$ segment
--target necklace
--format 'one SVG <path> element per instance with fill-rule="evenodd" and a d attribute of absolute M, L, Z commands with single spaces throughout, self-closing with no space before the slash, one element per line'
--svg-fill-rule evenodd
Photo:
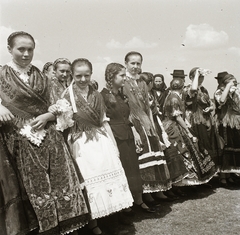
<path fill-rule="evenodd" d="M 30 75 L 29 74 L 32 67 L 32 64 L 30 64 L 24 68 L 23 68 L 18 65 L 13 61 L 11 61 L 8 63 L 6 64 L 13 69 L 19 76 L 22 81 L 27 84 L 29 84 L 29 79 Z"/>

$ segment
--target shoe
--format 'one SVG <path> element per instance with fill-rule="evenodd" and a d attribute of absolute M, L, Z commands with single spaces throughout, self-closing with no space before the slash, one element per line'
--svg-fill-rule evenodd
<path fill-rule="evenodd" d="M 162 193 L 169 198 L 173 199 L 173 202 L 175 200 L 179 200 L 180 199 L 179 196 L 175 195 L 173 192 L 169 193 L 168 191 Z"/>
<path fill-rule="evenodd" d="M 183 192 L 179 189 L 177 190 L 173 193 L 181 197 L 186 197 L 187 195 L 187 194 Z"/>
<path fill-rule="evenodd" d="M 145 208 L 142 206 L 144 203 L 144 202 L 140 204 L 139 205 L 134 203 L 134 207 L 135 206 L 140 209 L 144 212 L 149 213 L 154 213 L 157 211 L 155 209 L 150 207 L 146 204 L 148 207 L 149 208 Z"/>
<path fill-rule="evenodd" d="M 134 217 L 135 216 L 135 212 L 131 209 L 131 211 L 127 211 L 123 210 L 121 213 L 125 215 L 123 216 Z"/>
<path fill-rule="evenodd" d="M 219 180 L 219 187 L 224 188 L 229 188 L 229 186 L 226 180 L 224 183 L 223 180 Z"/>
<path fill-rule="evenodd" d="M 98 226 L 94 226 L 96 227 L 90 228 L 88 229 L 90 230 L 92 235 L 103 235 L 103 233 L 99 227 Z M 99 233 L 95 233 L 94 230 L 98 228 L 101 232 Z"/>
<path fill-rule="evenodd" d="M 149 207 L 153 207 L 160 206 L 161 203 L 157 201 L 153 200 L 154 201 L 144 201 L 145 204 Z"/>

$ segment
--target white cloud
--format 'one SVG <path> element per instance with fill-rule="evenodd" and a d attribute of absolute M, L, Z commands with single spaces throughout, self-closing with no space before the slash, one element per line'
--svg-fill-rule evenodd
<path fill-rule="evenodd" d="M 111 49 L 113 49 L 122 48 L 123 46 L 121 43 L 113 39 L 105 45 L 107 46 L 107 47 Z"/>
<path fill-rule="evenodd" d="M 125 43 L 121 43 L 113 39 L 105 45 L 109 48 L 112 49 L 125 48 L 129 49 L 142 48 L 154 48 L 158 46 L 158 44 L 154 42 L 145 42 L 139 37 L 133 37 L 132 39 Z"/>
<path fill-rule="evenodd" d="M 188 26 L 186 30 L 184 42 L 185 46 L 199 48 L 214 48 L 219 47 L 224 45 L 228 42 L 228 38 L 229 38 L 227 33 L 223 31 L 217 32 L 219 31 L 214 30 L 214 28 L 207 24 L 203 24 L 195 25 L 192 24 Z"/>
<path fill-rule="evenodd" d="M 234 47 L 232 47 L 227 50 L 232 54 L 239 56 L 240 56 L 240 48 Z"/>

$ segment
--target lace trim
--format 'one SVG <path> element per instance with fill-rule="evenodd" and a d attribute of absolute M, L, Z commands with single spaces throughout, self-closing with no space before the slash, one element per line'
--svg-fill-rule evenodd
<path fill-rule="evenodd" d="M 29 74 L 32 67 L 32 64 L 30 64 L 24 68 L 22 68 L 13 61 L 10 61 L 10 62 L 6 64 L 13 69 L 19 76 L 20 78 L 24 83 L 29 85 L 29 80 L 30 74 Z"/>
<path fill-rule="evenodd" d="M 172 189 L 172 183 L 171 181 L 169 182 L 165 185 L 158 183 L 160 184 L 153 185 L 147 184 L 143 184 L 143 193 L 152 193 L 162 191 L 166 191 L 170 189 L 171 187 Z"/>

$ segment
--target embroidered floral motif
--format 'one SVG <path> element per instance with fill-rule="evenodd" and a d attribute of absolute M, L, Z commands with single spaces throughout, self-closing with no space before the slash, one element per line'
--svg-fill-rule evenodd
<path fill-rule="evenodd" d="M 109 195 L 109 197 L 112 197 L 113 195 L 113 190 L 112 189 L 108 189 L 107 191 Z"/>

